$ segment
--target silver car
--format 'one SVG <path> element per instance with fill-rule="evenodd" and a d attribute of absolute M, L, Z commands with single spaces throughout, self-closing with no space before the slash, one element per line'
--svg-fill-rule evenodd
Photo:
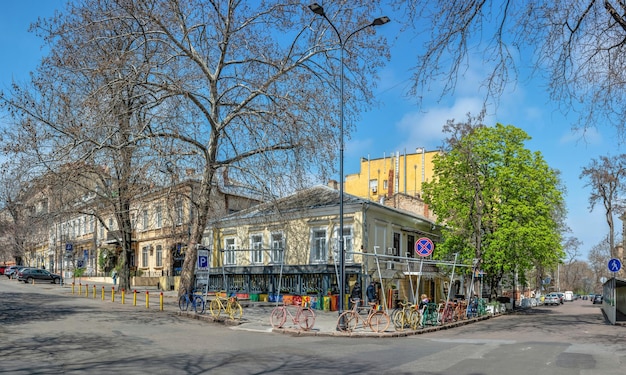
<path fill-rule="evenodd" d="M 543 304 L 546 305 L 559 305 L 561 304 L 560 299 L 560 297 L 556 294 L 551 293 L 545 296 Z"/>

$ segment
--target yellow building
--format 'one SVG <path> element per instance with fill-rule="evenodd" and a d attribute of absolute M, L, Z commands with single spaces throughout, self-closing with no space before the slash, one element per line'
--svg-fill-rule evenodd
<path fill-rule="evenodd" d="M 421 197 L 423 182 L 431 181 L 433 177 L 433 157 L 440 151 L 427 151 L 423 148 L 418 148 L 415 153 L 408 154 L 394 153 L 375 159 L 361 158 L 359 173 L 345 175 L 344 189 L 346 193 L 371 200 L 378 201 L 383 197 L 390 197 L 397 193 L 413 196 Z"/>

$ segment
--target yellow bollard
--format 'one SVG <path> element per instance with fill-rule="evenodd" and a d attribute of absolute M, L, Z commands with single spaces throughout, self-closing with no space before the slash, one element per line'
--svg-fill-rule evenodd
<path fill-rule="evenodd" d="M 71 291 L 72 295 L 74 294 L 74 290 L 75 284 L 76 283 L 72 282 Z"/>
<path fill-rule="evenodd" d="M 137 292 L 135 289 L 133 292 L 133 306 L 137 306 Z"/>
<path fill-rule="evenodd" d="M 112 287 L 111 290 L 111 302 L 114 302 L 115 300 L 115 287 Z"/>
<path fill-rule="evenodd" d="M 101 293 L 101 298 L 104 302 L 105 298 L 105 288 L 106 287 L 102 286 Z"/>
<path fill-rule="evenodd" d="M 163 296 L 163 292 L 160 292 L 160 311 L 163 311 L 164 309 Z"/>
<path fill-rule="evenodd" d="M 86 291 L 85 296 L 88 297 L 89 297 L 89 291 L 88 284 L 86 284 L 85 293 Z"/>
<path fill-rule="evenodd" d="M 121 303 L 124 304 L 125 304 L 125 290 L 126 289 L 122 288 L 121 293 Z"/>
<path fill-rule="evenodd" d="M 82 283 L 79 283 L 78 294 L 80 297 L 82 294 Z"/>
<path fill-rule="evenodd" d="M 36 284 L 35 283 L 35 279 L 33 277 L 32 281 L 32 285 Z"/>
<path fill-rule="evenodd" d="M 146 308 L 149 308 L 149 293 L 150 292 L 146 291 Z"/>
<path fill-rule="evenodd" d="M 93 297 L 95 300 L 96 296 L 96 285 L 93 285 Z"/>

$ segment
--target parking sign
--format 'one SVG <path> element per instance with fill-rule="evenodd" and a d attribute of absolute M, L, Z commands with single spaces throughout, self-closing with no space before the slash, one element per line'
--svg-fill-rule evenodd
<path fill-rule="evenodd" d="M 209 266 L 209 251 L 206 249 L 199 249 L 198 251 L 198 255 L 197 270 L 201 271 L 205 271 L 208 270 Z"/>

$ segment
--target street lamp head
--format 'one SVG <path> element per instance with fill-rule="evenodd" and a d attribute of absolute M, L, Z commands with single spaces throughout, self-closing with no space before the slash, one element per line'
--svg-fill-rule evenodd
<path fill-rule="evenodd" d="M 325 16 L 325 13 L 323 7 L 317 3 L 314 3 L 308 6 L 310 10 L 314 13 L 318 15 Z"/>
<path fill-rule="evenodd" d="M 387 16 L 386 16 L 382 16 L 384 17 L 379 17 L 375 19 L 374 20 L 371 25 L 373 26 L 377 26 L 385 24 L 391 21 L 390 20 Z"/>

